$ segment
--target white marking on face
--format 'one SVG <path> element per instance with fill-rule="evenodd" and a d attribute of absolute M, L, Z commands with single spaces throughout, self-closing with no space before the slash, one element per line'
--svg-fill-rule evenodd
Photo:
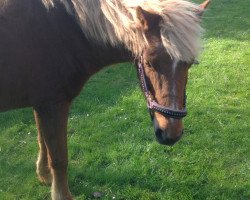
<path fill-rule="evenodd" d="M 175 75 L 177 67 L 178 62 L 179 62 L 178 60 L 174 60 L 174 62 L 173 62 L 171 67 L 172 71 L 172 76 L 173 80 L 175 80 Z M 177 95 L 177 89 L 176 84 L 174 81 L 173 84 L 171 90 L 171 95 L 174 97 L 178 96 Z M 172 105 L 170 105 L 171 108 L 176 109 L 177 109 L 177 106 L 176 101 L 175 103 L 173 100 Z"/>

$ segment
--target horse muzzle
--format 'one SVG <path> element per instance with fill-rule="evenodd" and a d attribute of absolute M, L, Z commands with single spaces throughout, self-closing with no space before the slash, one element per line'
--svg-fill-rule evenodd
<path fill-rule="evenodd" d="M 159 113 L 156 112 L 154 116 L 154 121 L 153 119 L 155 130 L 155 134 L 157 139 L 160 144 L 169 145 L 173 145 L 180 139 L 184 132 L 184 129 L 183 124 L 181 119 L 179 119 L 167 118 Z"/>
<path fill-rule="evenodd" d="M 181 137 L 183 133 L 183 130 L 180 130 L 182 131 L 178 134 L 177 135 L 179 136 L 174 137 L 170 137 L 168 136 L 168 132 L 164 131 L 159 128 L 155 131 L 155 133 L 157 140 L 160 144 L 171 146 L 175 144 Z"/>

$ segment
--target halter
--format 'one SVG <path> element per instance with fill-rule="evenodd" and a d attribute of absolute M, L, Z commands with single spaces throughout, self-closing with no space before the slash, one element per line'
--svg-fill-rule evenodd
<path fill-rule="evenodd" d="M 183 108 L 182 110 L 178 110 L 163 106 L 159 104 L 154 100 L 152 99 L 149 91 L 148 88 L 145 76 L 145 74 L 143 62 L 143 57 L 141 56 L 137 65 L 138 65 L 137 68 L 139 78 L 142 90 L 143 90 L 145 97 L 147 101 L 147 107 L 148 107 L 151 118 L 152 120 L 154 111 L 156 111 L 167 117 L 176 119 L 180 119 L 186 116 L 187 115 L 186 104 L 186 91 L 184 91 L 184 99 Z"/>

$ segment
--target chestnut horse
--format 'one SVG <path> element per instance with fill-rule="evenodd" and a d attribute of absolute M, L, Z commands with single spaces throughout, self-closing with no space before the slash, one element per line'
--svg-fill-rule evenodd
<path fill-rule="evenodd" d="M 67 171 L 68 158 L 67 153 L 67 123 L 69 108 L 73 99 L 77 96 L 88 79 L 99 70 L 106 66 L 119 62 L 136 61 L 138 73 L 148 104 L 155 129 L 156 137 L 161 144 L 173 145 L 183 134 L 182 118 L 186 115 L 185 105 L 185 90 L 189 68 L 199 53 L 200 49 L 201 15 L 208 4 L 209 0 L 200 5 L 182 0 L 0 0 L 0 112 L 25 107 L 33 107 L 38 133 L 39 154 L 37 162 L 37 173 L 41 181 L 52 185 L 52 200 L 73 199 L 68 188 Z"/>

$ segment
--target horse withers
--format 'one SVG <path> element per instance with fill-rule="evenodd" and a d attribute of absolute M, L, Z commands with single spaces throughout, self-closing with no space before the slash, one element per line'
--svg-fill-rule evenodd
<path fill-rule="evenodd" d="M 185 90 L 189 68 L 199 53 L 200 49 L 199 39 L 202 30 L 200 24 L 200 16 L 209 3 L 209 0 L 200 5 L 182 0 L 90 0 L 0 0 L 0 111 L 26 107 L 33 107 L 38 133 L 39 154 L 37 162 L 37 173 L 41 181 L 48 184 L 52 183 L 52 200 L 72 199 L 68 186 L 67 173 L 68 158 L 67 153 L 67 123 L 69 108 L 72 101 L 79 93 L 86 82 L 91 76 L 104 67 L 115 63 L 131 61 L 135 60 L 137 64 L 138 74 L 147 102 L 151 117 L 154 123 L 156 137 L 161 144 L 173 145 L 183 134 L 182 118 L 186 115 L 185 100 Z"/>

